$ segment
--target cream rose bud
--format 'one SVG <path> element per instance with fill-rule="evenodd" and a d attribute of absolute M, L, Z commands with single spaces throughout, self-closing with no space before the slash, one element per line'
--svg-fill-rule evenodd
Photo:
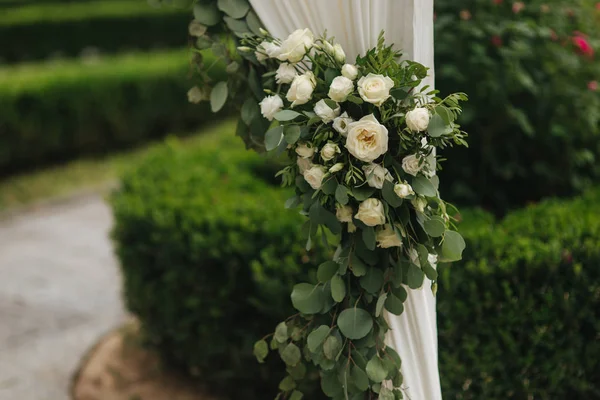
<path fill-rule="evenodd" d="M 416 211 L 422 213 L 424 212 L 427 205 L 428 204 L 426 199 L 422 197 L 418 197 L 414 199 L 411 202 Z"/>
<path fill-rule="evenodd" d="M 280 47 L 273 43 L 268 41 L 264 41 L 258 45 L 255 54 L 256 57 L 259 62 L 263 62 L 269 58 L 276 58 L 280 50 Z"/>
<path fill-rule="evenodd" d="M 345 64 L 342 68 L 342 76 L 343 76 L 353 81 L 358 77 L 358 73 L 359 73 L 358 69 L 355 65 L 351 64 Z"/>
<path fill-rule="evenodd" d="M 393 228 L 390 224 L 386 224 L 383 229 L 379 230 L 376 235 L 377 243 L 378 243 L 378 247 L 383 248 L 399 247 L 402 246 L 402 240 L 398 236 Z"/>
<path fill-rule="evenodd" d="M 335 60 L 340 63 L 344 63 L 346 59 L 346 55 L 341 45 L 339 44 L 335 44 L 334 46 L 333 53 Z"/>
<path fill-rule="evenodd" d="M 354 120 L 348 116 L 347 112 L 344 112 L 342 115 L 334 119 L 333 126 L 334 129 L 344 137 L 348 136 L 347 135 L 348 129 L 348 125 L 353 122 L 354 122 Z"/>
<path fill-rule="evenodd" d="M 368 226 L 373 226 L 382 225 L 385 223 L 385 219 L 383 203 L 379 200 L 374 198 L 369 198 L 360 204 L 358 212 L 355 216 L 355 218 L 361 221 Z"/>
<path fill-rule="evenodd" d="M 322 148 L 320 153 L 323 160 L 325 161 L 329 161 L 333 159 L 336 155 L 336 154 L 341 153 L 341 151 L 338 145 L 330 142 L 329 142 Z"/>
<path fill-rule="evenodd" d="M 313 165 L 310 160 L 309 158 L 304 158 L 300 157 L 297 159 L 297 163 L 299 170 L 300 174 L 304 174 L 304 172 L 312 167 Z"/>
<path fill-rule="evenodd" d="M 261 113 L 267 120 L 272 121 L 276 113 L 280 111 L 283 107 L 283 101 L 277 94 L 272 96 L 268 96 L 263 99 L 260 103 Z"/>
<path fill-rule="evenodd" d="M 302 174 L 311 187 L 316 190 L 320 188 L 323 180 L 326 173 L 326 169 L 321 166 L 313 166 L 307 170 Z"/>
<path fill-rule="evenodd" d="M 400 198 L 405 198 L 415 194 L 413 189 L 411 185 L 407 183 L 400 183 L 395 185 L 394 190 L 395 194 Z"/>
<path fill-rule="evenodd" d="M 316 85 L 316 81 L 314 75 L 311 71 L 309 71 L 301 75 L 296 76 L 293 80 L 291 86 L 286 95 L 288 101 L 292 102 L 292 107 L 305 104 L 312 98 L 312 95 Z"/>
<path fill-rule="evenodd" d="M 408 112 L 405 117 L 407 125 L 410 130 L 414 132 L 421 132 L 427 130 L 429 123 L 430 119 L 430 115 L 429 111 L 425 108 L 416 108 Z"/>
<path fill-rule="evenodd" d="M 419 158 L 415 155 L 411 155 L 404 157 L 402 161 L 402 167 L 405 172 L 413 176 L 417 176 L 417 175 L 421 169 L 420 162 Z"/>
<path fill-rule="evenodd" d="M 394 87 L 394 83 L 392 79 L 386 76 L 370 73 L 366 76 L 361 78 L 358 82 L 358 90 L 360 95 L 364 101 L 380 106 L 390 97 L 390 90 Z"/>
<path fill-rule="evenodd" d="M 387 128 L 379 123 L 373 114 L 361 118 L 358 122 L 349 123 L 346 143 L 346 147 L 351 154 L 356 158 L 364 162 L 371 162 L 387 152 L 388 148 L 388 132 Z"/>
<path fill-rule="evenodd" d="M 308 29 L 298 29 L 288 36 L 288 38 L 284 40 L 277 55 L 277 58 L 282 61 L 287 61 L 293 63 L 301 61 L 304 57 L 307 51 L 311 49 L 314 43 L 314 34 Z"/>
<path fill-rule="evenodd" d="M 347 205 L 343 206 L 339 204 L 337 204 L 336 209 L 336 216 L 339 221 L 345 223 L 351 223 L 352 221 L 353 215 L 353 211 L 351 207 Z"/>
<path fill-rule="evenodd" d="M 276 75 L 276 82 L 279 84 L 287 84 L 291 83 L 298 74 L 294 65 L 287 63 L 282 63 L 277 70 Z"/>
<path fill-rule="evenodd" d="M 346 101 L 348 97 L 354 90 L 354 86 L 353 82 L 349 79 L 343 76 L 339 76 L 334 78 L 331 84 L 329 89 L 328 96 L 333 100 L 339 103 Z"/>
<path fill-rule="evenodd" d="M 312 147 L 305 143 L 301 143 L 296 147 L 295 151 L 299 156 L 303 158 L 308 158 L 306 159 L 313 157 L 313 156 L 315 152 L 315 148 Z"/>
<path fill-rule="evenodd" d="M 315 105 L 314 110 L 315 114 L 325 123 L 329 123 L 333 121 L 337 117 L 340 115 L 341 109 L 339 105 L 334 109 L 331 109 L 324 99 L 322 99 Z"/>
<path fill-rule="evenodd" d="M 321 44 L 321 46 L 322 50 L 329 54 L 333 55 L 335 50 L 334 51 L 334 46 L 329 42 L 325 40 L 323 40 Z"/>
<path fill-rule="evenodd" d="M 362 168 L 365 174 L 365 177 L 369 186 L 379 189 L 383 189 L 384 180 L 393 181 L 393 177 L 387 169 L 377 164 L 370 163 L 372 164 L 364 165 Z"/>
<path fill-rule="evenodd" d="M 329 169 L 329 173 L 333 174 L 338 172 L 342 170 L 343 169 L 345 165 L 342 163 L 336 163 Z"/>

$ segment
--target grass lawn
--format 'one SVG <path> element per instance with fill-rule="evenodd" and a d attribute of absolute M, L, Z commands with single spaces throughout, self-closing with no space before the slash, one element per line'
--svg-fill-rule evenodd
<path fill-rule="evenodd" d="M 102 158 L 77 160 L 67 164 L 0 180 L 0 211 L 16 207 L 28 205 L 35 202 L 61 197 L 65 197 L 78 192 L 89 190 L 105 190 L 112 183 L 117 182 L 119 175 L 145 157 L 148 152 L 163 142 L 150 144 L 134 150 L 116 154 Z M 202 146 L 220 135 L 235 135 L 235 121 L 228 120 L 204 127 L 197 133 L 183 140 L 190 146 Z"/>

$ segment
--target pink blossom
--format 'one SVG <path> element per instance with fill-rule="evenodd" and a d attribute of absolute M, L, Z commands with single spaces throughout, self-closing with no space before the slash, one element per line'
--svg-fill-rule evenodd
<path fill-rule="evenodd" d="M 577 34 L 572 38 L 572 42 L 576 48 L 577 48 L 580 53 L 586 56 L 591 57 L 594 55 L 594 50 L 589 43 L 585 37 L 581 34 Z"/>
<path fill-rule="evenodd" d="M 492 44 L 496 47 L 501 47 L 503 44 L 502 38 L 499 36 L 497 35 L 493 35 L 491 39 Z"/>
<path fill-rule="evenodd" d="M 595 81 L 590 81 L 587 86 L 590 91 L 597 91 L 599 87 L 598 81 L 597 81 L 593 80 Z"/>
<path fill-rule="evenodd" d="M 522 2 L 514 2 L 512 8 L 513 13 L 517 14 L 518 13 L 522 11 L 525 7 L 525 4 Z"/>
<path fill-rule="evenodd" d="M 462 10 L 460 13 L 460 17 L 461 19 L 467 21 L 465 20 L 469 20 L 473 17 L 472 16 L 469 10 Z"/>

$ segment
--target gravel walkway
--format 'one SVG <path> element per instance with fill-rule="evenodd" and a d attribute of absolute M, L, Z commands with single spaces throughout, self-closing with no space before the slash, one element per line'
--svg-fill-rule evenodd
<path fill-rule="evenodd" d="M 71 377 L 83 354 L 105 333 L 126 319 L 120 297 L 120 278 L 108 234 L 112 222 L 109 210 L 99 195 L 85 195 L 57 204 L 48 205 L 0 218 L 0 400 L 66 400 Z"/>

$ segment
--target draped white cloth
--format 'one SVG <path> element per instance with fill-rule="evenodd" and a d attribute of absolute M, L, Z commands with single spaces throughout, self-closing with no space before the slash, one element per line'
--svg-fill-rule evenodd
<path fill-rule="evenodd" d="M 346 51 L 348 63 L 353 61 L 357 56 L 376 46 L 380 30 L 385 30 L 386 42 L 403 51 L 404 56 L 430 67 L 430 74 L 424 83 L 433 87 L 434 80 L 433 67 L 433 0 L 250 0 L 254 9 L 268 30 L 275 36 L 283 39 L 296 29 L 309 28 L 318 36 L 327 30 L 328 36 L 334 36 Z M 430 282 L 426 281 L 423 290 L 409 290 L 404 312 L 400 317 L 386 315 L 392 329 L 388 337 L 388 343 L 401 355 L 405 398 L 412 400 L 442 400 L 438 368 L 436 310 L 435 299 L 429 287 Z"/>

